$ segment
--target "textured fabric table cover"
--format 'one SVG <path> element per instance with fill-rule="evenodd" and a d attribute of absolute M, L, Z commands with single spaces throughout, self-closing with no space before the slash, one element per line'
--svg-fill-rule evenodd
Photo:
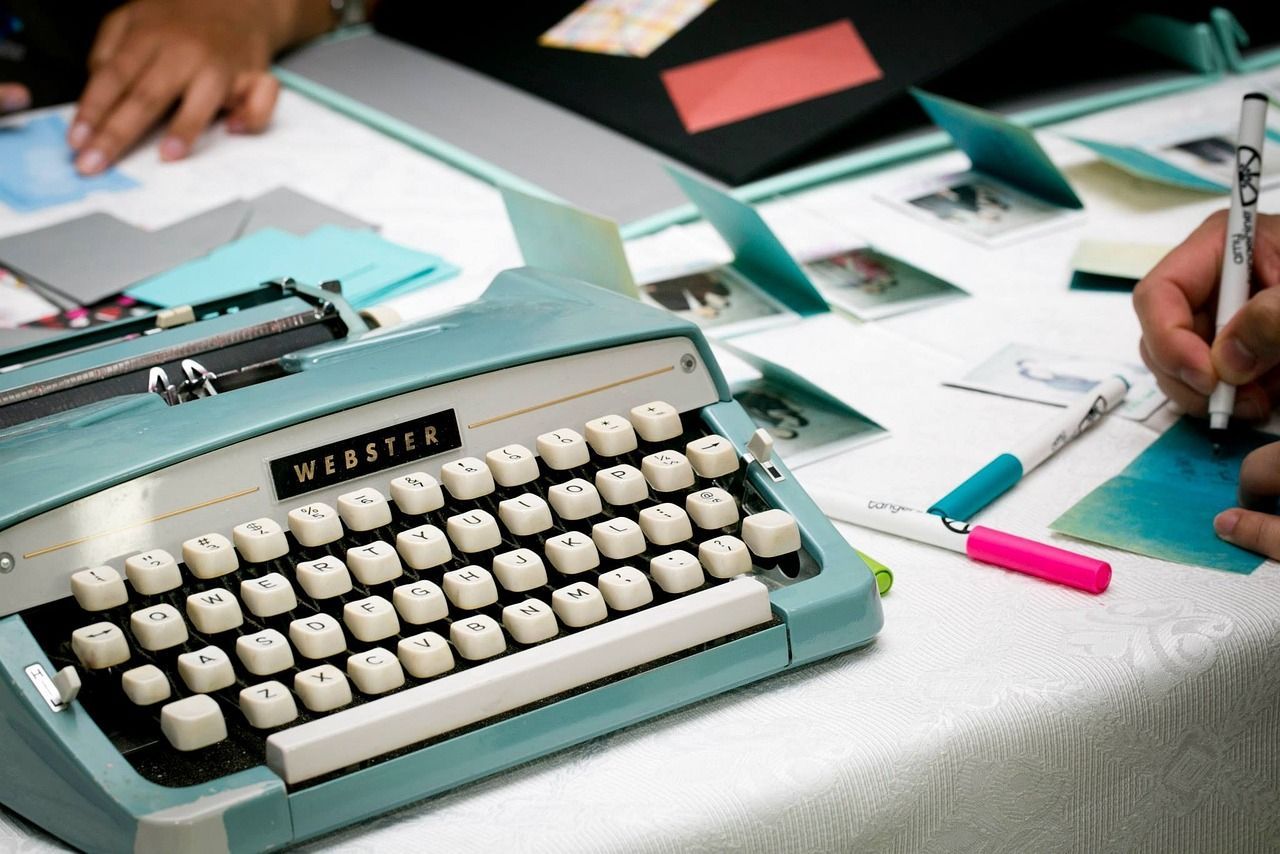
<path fill-rule="evenodd" d="M 1050 521 L 1142 451 L 1173 419 L 1167 408 L 1142 424 L 1108 417 L 983 513 L 982 522 L 1111 560 L 1115 581 L 1098 597 L 968 562 L 958 555 L 842 525 L 851 542 L 893 567 L 897 583 L 885 599 L 886 628 L 871 646 L 722 695 L 303 845 L 305 851 L 873 851 L 1248 851 L 1280 848 L 1280 567 L 1269 561 L 1249 577 L 1181 566 L 1068 540 L 1047 531 Z M 863 326 L 833 314 L 739 342 L 810 376 L 892 429 L 891 438 L 801 470 L 800 479 L 832 480 L 909 504 L 924 506 L 1048 415 L 1047 407 L 939 385 L 1008 340 L 1136 360 L 1137 327 L 1126 295 L 1068 292 L 1069 256 L 1084 236 L 1176 242 L 1221 200 L 1145 186 L 1095 162 L 1065 141 L 1048 139 L 1049 149 L 1088 204 L 1087 216 L 1073 227 L 996 251 L 974 245 L 889 209 L 873 197 L 918 176 L 965 166 L 953 153 L 763 206 L 792 247 L 852 232 L 964 286 L 972 298 Z M 123 164 L 145 187 L 21 218 L 0 212 L 0 233 L 10 233 L 104 208 L 140 225 L 157 227 L 228 199 L 283 183 L 383 225 L 386 236 L 462 263 L 460 280 L 396 303 L 406 315 L 468 297 L 519 257 L 494 190 L 285 93 L 273 132 L 257 140 L 214 136 L 188 163 L 160 166 L 147 148 Z M 0 811 L 0 850 L 55 851 L 59 843 L 8 811 Z M 698 226 L 681 243 L 715 248 Z M 1263 210 L 1280 210 L 1275 193 L 1263 195 Z"/>

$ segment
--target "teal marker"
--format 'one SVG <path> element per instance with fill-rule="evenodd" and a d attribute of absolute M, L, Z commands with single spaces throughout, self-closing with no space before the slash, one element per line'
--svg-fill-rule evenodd
<path fill-rule="evenodd" d="M 959 520 L 970 520 L 981 510 L 1015 485 L 1020 479 L 1118 405 L 1126 395 L 1130 384 L 1123 378 L 1117 375 L 1104 380 L 1074 402 L 1030 438 L 1017 450 L 1000 454 L 930 507 L 928 512 Z"/>

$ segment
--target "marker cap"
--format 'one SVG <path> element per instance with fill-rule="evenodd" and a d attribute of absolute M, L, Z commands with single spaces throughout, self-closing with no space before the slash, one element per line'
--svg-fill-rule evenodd
<path fill-rule="evenodd" d="M 929 512 L 952 519 L 966 521 L 972 519 L 978 512 L 1016 484 L 1023 476 L 1023 466 L 1017 457 L 1007 452 L 997 457 L 929 508 Z"/>
<path fill-rule="evenodd" d="M 966 552 L 972 559 L 1031 575 L 1093 593 L 1101 593 L 1108 587 L 1111 577 L 1111 566 L 1107 563 L 1090 557 L 981 526 L 973 527 L 966 543 Z"/>

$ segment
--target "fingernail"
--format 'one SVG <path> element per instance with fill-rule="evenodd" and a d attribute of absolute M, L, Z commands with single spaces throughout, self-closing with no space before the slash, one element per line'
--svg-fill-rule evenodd
<path fill-rule="evenodd" d="M 88 123 L 83 121 L 76 121 L 68 132 L 68 143 L 72 149 L 78 150 L 83 147 L 88 141 L 92 133 L 92 129 Z"/>
<path fill-rule="evenodd" d="M 167 161 L 171 161 L 181 159 L 187 155 L 188 151 L 188 147 L 185 141 L 177 137 L 169 136 L 162 141 L 159 146 L 159 151 L 161 159 Z"/>
<path fill-rule="evenodd" d="M 81 154 L 76 160 L 75 165 L 77 170 L 81 173 L 87 175 L 95 174 L 103 169 L 106 165 L 106 157 L 99 149 L 89 149 Z"/>
<path fill-rule="evenodd" d="M 1223 359 L 1232 370 L 1242 374 L 1247 374 L 1253 371 L 1257 363 L 1257 357 L 1236 338 L 1232 337 L 1225 342 L 1222 351 Z"/>
<path fill-rule="evenodd" d="M 1215 517 L 1213 524 L 1215 532 L 1220 538 L 1229 541 L 1232 533 L 1237 526 L 1241 513 L 1239 509 L 1229 509 L 1222 512 Z"/>
<path fill-rule="evenodd" d="M 226 124 L 227 132 L 236 134 L 245 133 L 247 129 L 246 123 L 241 119 L 230 119 Z"/>
<path fill-rule="evenodd" d="M 1190 368 L 1185 368 L 1180 371 L 1179 376 L 1182 382 L 1201 394 L 1208 395 L 1213 393 L 1215 384 L 1211 377 L 1197 370 Z"/>
<path fill-rule="evenodd" d="M 23 89 L 16 89 L 6 92 L 0 100 L 0 110 L 7 112 L 11 112 L 25 109 L 29 107 L 31 102 L 29 93 Z"/>

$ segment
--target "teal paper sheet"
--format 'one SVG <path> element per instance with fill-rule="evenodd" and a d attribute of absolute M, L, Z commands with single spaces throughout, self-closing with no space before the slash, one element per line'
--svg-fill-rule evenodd
<path fill-rule="evenodd" d="M 125 291 L 130 297 L 164 307 L 204 302 L 286 276 L 309 284 L 338 279 L 349 302 L 356 307 L 363 307 L 455 275 L 458 268 L 438 257 L 395 244 L 372 232 L 325 225 L 302 237 L 270 227 L 220 247 L 206 256 L 151 278 Z"/>
<path fill-rule="evenodd" d="M 1245 574 L 1254 571 L 1264 558 L 1218 539 L 1213 530 L 1213 519 L 1220 511 L 1237 505 L 1238 474 L 1241 461 L 1252 450 L 1279 437 L 1250 430 L 1233 429 L 1221 454 L 1215 457 L 1205 421 L 1184 417 L 1117 476 L 1099 487 L 1057 519 L 1050 527 L 1070 536 L 1177 563 Z"/>
<path fill-rule="evenodd" d="M 754 208 L 726 193 L 681 171 L 668 167 L 669 172 L 685 194 L 692 200 L 701 214 L 718 232 L 734 253 L 733 267 L 796 313 L 803 316 L 825 313 L 830 310 L 826 301 L 800 265 L 790 254 Z"/>
<path fill-rule="evenodd" d="M 1210 16 L 1212 24 L 1219 38 L 1221 51 L 1230 70 L 1237 73 L 1246 73 L 1270 67 L 1280 63 L 1280 48 L 1274 47 L 1260 50 L 1247 58 L 1241 52 L 1241 48 L 1249 48 L 1251 38 L 1233 14 L 1227 9 L 1219 7 L 1211 10 Z"/>
<path fill-rule="evenodd" d="M 1230 188 L 1179 168 L 1169 162 L 1139 148 L 1119 145 L 1077 137 L 1070 137 L 1073 141 L 1092 150 L 1104 161 L 1124 171 L 1137 177 L 1180 188 L 1211 193 L 1227 193 Z"/>
<path fill-rule="evenodd" d="M 1061 172 L 1039 144 L 1031 130 L 997 114 L 913 88 L 912 93 L 934 123 L 949 135 L 957 148 L 969 157 L 974 170 L 1002 180 L 1048 203 L 1072 209 L 1082 209 L 1084 205 Z"/>
<path fill-rule="evenodd" d="M 528 194 L 517 189 L 498 185 L 525 264 L 576 278 L 634 298 L 639 296 L 617 224 L 611 220 L 577 208 L 567 203 Z"/>

